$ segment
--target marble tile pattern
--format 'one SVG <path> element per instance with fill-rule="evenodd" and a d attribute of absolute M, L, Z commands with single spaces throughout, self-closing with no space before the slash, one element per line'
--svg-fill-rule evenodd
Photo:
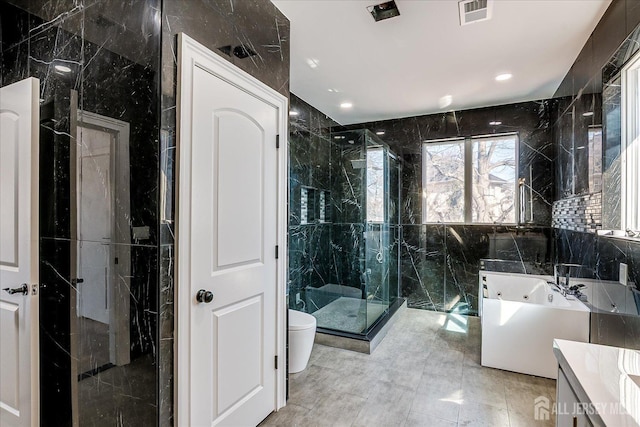
<path fill-rule="evenodd" d="M 290 160 L 290 295 L 300 294 L 304 301 L 304 287 L 335 283 L 364 287 L 367 283 L 362 274 L 374 263 L 371 258 L 375 249 L 371 238 L 362 243 L 365 200 L 361 191 L 364 170 L 351 168 L 350 160 L 364 158 L 363 143 L 357 130 L 363 127 L 374 131 L 385 130 L 385 134 L 380 137 L 400 159 L 400 204 L 395 211 L 400 225 L 389 229 L 389 255 L 400 247 L 399 269 L 394 260 L 387 269 L 391 284 L 399 274 L 400 284 L 399 296 L 407 298 L 410 307 L 442 311 L 454 310 L 472 314 L 477 312 L 477 288 L 480 259 L 497 258 L 515 262 L 516 270 L 522 272 L 549 272 L 551 256 L 549 227 L 554 190 L 553 181 L 554 153 L 549 126 L 554 103 L 535 102 L 354 125 L 347 128 L 340 127 L 314 108 L 292 95 L 291 106 L 299 115 L 291 117 Z M 534 224 L 527 228 L 472 225 L 421 225 L 422 168 L 421 141 L 464 135 L 481 135 L 502 132 L 519 132 L 520 174 L 528 180 L 530 167 L 533 175 Z M 331 192 L 332 223 L 327 241 L 327 224 L 301 224 L 299 216 L 300 204 L 300 190 L 303 186 Z M 291 308 L 303 309 L 303 305 L 290 297 Z M 500 126 L 490 126 L 488 122 L 499 119 L 504 123 Z M 341 133 L 351 128 L 354 133 Z M 325 167 L 330 171 L 328 182 Z"/>
<path fill-rule="evenodd" d="M 553 97 L 557 105 L 553 128 L 554 142 L 558 151 L 556 166 L 556 201 L 576 196 L 589 197 L 589 168 L 584 161 L 587 154 L 584 142 L 590 127 L 603 127 L 602 229 L 620 229 L 620 193 L 621 175 L 620 148 L 621 140 L 620 107 L 621 94 L 618 73 L 622 66 L 640 47 L 640 19 L 636 2 L 631 0 L 614 0 L 604 15 Z M 618 282 L 619 263 L 624 262 L 629 266 L 629 295 L 638 295 L 640 255 L 640 241 L 598 236 L 577 231 L 554 229 L 554 249 L 556 262 L 580 264 L 583 268 L 573 269 L 570 274 L 599 281 L 599 290 L 607 293 L 608 282 Z M 633 348 L 640 348 L 640 315 L 624 314 L 609 306 L 609 310 L 595 309 L 591 321 L 591 342 Z M 629 301 L 629 305 L 637 308 L 640 304 L 636 301 Z M 583 115 L 593 111 L 593 115 Z"/>
<path fill-rule="evenodd" d="M 554 419 L 540 421 L 534 420 L 534 400 L 539 396 L 546 396 L 552 403 L 555 399 L 555 381 L 551 380 L 484 367 L 480 365 L 480 323 L 478 318 L 412 309 L 407 309 L 397 314 L 399 318 L 373 353 L 369 355 L 315 344 L 307 368 L 300 373 L 291 375 L 289 399 L 286 406 L 263 421 L 259 426 L 299 426 L 303 425 L 326 426 L 499 426 L 510 427 L 535 425 L 554 426 Z"/>
<path fill-rule="evenodd" d="M 82 425 L 117 424 L 155 424 L 157 419 L 157 394 L 155 386 L 157 358 L 158 273 L 157 260 L 158 153 L 160 32 L 155 20 L 161 7 L 158 0 L 125 3 L 96 0 L 79 2 L 0 1 L 0 26 L 2 30 L 0 82 L 3 86 L 28 77 L 40 79 L 41 122 L 40 217 L 40 249 L 41 425 L 63 426 L 72 424 L 72 400 L 78 401 L 77 421 Z M 111 238 L 109 246 L 127 254 L 128 275 L 112 278 L 128 284 L 130 311 L 117 314 L 129 320 L 131 364 L 117 370 L 108 369 L 80 381 L 76 387 L 71 374 L 75 359 L 90 360 L 93 368 L 99 370 L 100 357 L 92 357 L 97 337 L 82 335 L 92 333 L 71 321 L 70 308 L 80 296 L 70 267 L 75 245 L 91 246 L 105 243 L 88 240 L 76 240 L 71 219 L 76 207 L 72 205 L 72 145 L 77 143 L 73 122 L 77 110 L 88 111 L 127 122 L 130 126 L 128 165 L 131 186 L 126 202 L 116 198 L 112 214 L 133 227 L 149 227 L 149 237 L 138 240 L 132 239 L 130 229 L 118 234 L 123 239 Z M 65 73 L 56 70 L 55 65 L 65 65 L 72 71 Z M 77 339 L 81 344 L 71 347 Z"/>
<path fill-rule="evenodd" d="M 540 101 L 374 122 L 349 126 L 348 129 L 362 127 L 376 131 L 384 130 L 385 134 L 380 137 L 402 161 L 400 218 L 401 228 L 399 244 L 401 248 L 401 296 L 407 298 L 408 306 L 440 311 L 454 310 L 472 314 L 477 313 L 477 292 L 479 261 L 485 258 L 502 258 L 507 261 L 516 261 L 523 266 L 524 271 L 548 271 L 551 253 L 549 247 L 551 208 L 555 191 L 553 177 L 555 150 L 552 142 L 551 127 L 555 105 L 552 101 Z M 533 202 L 533 223 L 527 228 L 476 225 L 422 224 L 422 141 L 464 136 L 485 135 L 515 132 L 519 135 L 519 174 L 529 182 L 531 170 Z M 492 121 L 502 121 L 501 126 L 488 125 Z M 527 205 L 526 217 L 530 218 L 530 211 Z"/>
<path fill-rule="evenodd" d="M 631 240 L 615 238 L 566 230 L 554 230 L 557 249 L 556 257 L 559 262 L 582 265 L 580 268 L 572 268 L 570 272 L 571 276 L 587 278 L 596 280 L 596 286 L 600 286 L 605 293 L 612 294 L 611 283 L 615 283 L 615 290 L 619 290 L 617 284 L 619 277 L 619 264 L 624 263 L 628 265 L 627 306 L 631 309 L 625 313 L 617 310 L 608 304 L 604 306 L 596 304 L 600 307 L 592 308 L 591 325 L 591 342 L 593 343 L 640 349 L 640 292 L 637 287 L 640 282 L 640 244 Z"/>
<path fill-rule="evenodd" d="M 534 225 L 548 225 L 550 221 L 553 192 L 554 149 L 551 132 L 554 107 L 549 101 L 539 101 L 444 113 L 364 123 L 350 126 L 347 128 L 364 128 L 386 132 L 380 137 L 402 160 L 403 167 L 401 224 L 420 224 L 422 217 L 421 203 L 422 169 L 421 153 L 423 141 L 459 137 L 466 137 L 506 133 L 517 133 L 519 138 L 519 154 L 518 167 L 520 176 L 529 181 L 529 172 L 531 168 L 533 181 L 532 188 L 534 195 Z M 500 126 L 489 125 L 493 121 L 501 121 Z"/>
<path fill-rule="evenodd" d="M 288 291 L 290 307 L 300 310 L 311 310 L 300 303 L 296 303 L 296 295 L 300 295 L 302 301 L 306 301 L 304 289 L 309 286 L 315 288 L 331 283 L 339 284 L 337 277 L 344 273 L 361 271 L 359 261 L 361 257 L 359 240 L 364 230 L 353 225 L 334 224 L 334 219 L 342 215 L 342 210 L 337 207 L 341 196 L 333 189 L 331 180 L 333 147 L 330 138 L 330 129 L 336 123 L 293 94 L 290 95 L 290 110 L 295 114 L 290 116 L 289 153 L 289 269 Z M 317 220 L 303 222 L 301 215 L 301 203 L 302 191 L 307 188 L 328 193 L 327 201 L 331 207 L 323 223 Z M 344 245 L 331 240 L 335 230 L 336 235 L 344 236 Z M 349 244 L 346 239 L 353 239 Z"/>
<path fill-rule="evenodd" d="M 2 0 L 0 4 L 2 37 L 0 47 L 0 84 L 5 85 L 30 76 L 40 78 L 42 111 L 41 230 L 42 288 L 41 299 L 41 372 L 43 425 L 71 425 L 71 331 L 75 329 L 69 322 L 69 307 L 75 297 L 69 265 L 72 249 L 70 171 L 73 107 L 130 122 L 130 211 L 127 216 L 130 226 L 149 226 L 149 238 L 114 244 L 130 244 L 131 355 L 140 373 L 134 374 L 125 370 L 107 370 L 77 388 L 81 405 L 78 412 L 81 425 L 155 425 L 173 425 L 173 306 L 175 155 L 176 34 L 183 31 L 286 96 L 289 92 L 289 22 L 268 0 L 164 1 L 111 2 L 106 0 L 50 1 Z M 115 376 L 126 374 L 130 380 L 126 387 L 119 387 L 120 381 L 113 379 L 113 388 L 98 380 L 101 375 Z M 253 51 L 255 55 L 243 58 L 233 53 L 236 48 Z M 65 65 L 73 70 L 68 74 L 56 73 L 54 65 Z M 77 106 L 72 105 L 71 89 L 77 92 Z M 127 395 L 130 403 L 122 404 L 119 396 Z"/>
<path fill-rule="evenodd" d="M 399 228 L 397 223 L 366 223 L 366 169 L 356 162 L 365 162 L 367 141 L 370 136 L 361 129 L 337 133 L 332 130 L 339 125 L 293 94 L 291 98 L 291 109 L 294 113 L 290 119 L 289 253 L 289 303 L 291 308 L 312 312 L 322 307 L 307 289 L 321 287 L 328 284 L 337 284 L 353 288 L 374 301 L 385 302 L 398 297 L 398 258 Z M 326 202 L 324 221 L 319 215 L 321 198 Z M 398 197 L 398 173 L 395 177 L 396 190 L 394 194 Z M 380 255 L 389 262 L 379 262 Z M 392 203 L 396 213 L 398 201 Z M 324 298 L 321 303 L 329 303 L 330 299 Z M 397 215 L 392 219 L 397 221 Z"/>
<path fill-rule="evenodd" d="M 275 90 L 289 97 L 289 75 L 290 27 L 288 19 L 268 0 L 163 0 L 161 12 L 156 22 L 162 33 L 161 56 L 161 74 L 159 88 L 161 94 L 160 131 L 160 159 L 161 177 L 160 181 L 159 262 L 160 267 L 159 300 L 159 424 L 163 426 L 173 426 L 173 416 L 174 387 L 173 378 L 174 334 L 174 283 L 175 189 L 177 62 L 177 34 L 183 32 Z M 308 233 L 299 238 L 309 238 L 311 242 L 322 239 L 322 233 Z M 242 50 L 253 51 L 255 55 L 244 57 L 240 54 Z"/>

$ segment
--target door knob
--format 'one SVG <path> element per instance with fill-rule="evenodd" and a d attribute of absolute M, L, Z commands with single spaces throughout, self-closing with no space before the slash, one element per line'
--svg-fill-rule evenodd
<path fill-rule="evenodd" d="M 197 292 L 196 296 L 196 300 L 200 303 L 209 303 L 213 301 L 213 294 L 211 291 L 207 291 L 203 289 L 202 289 Z"/>
<path fill-rule="evenodd" d="M 29 288 L 27 284 L 23 284 L 18 288 L 4 288 L 3 290 L 7 292 L 11 295 L 18 293 L 22 293 L 24 295 L 28 295 L 29 291 Z"/>

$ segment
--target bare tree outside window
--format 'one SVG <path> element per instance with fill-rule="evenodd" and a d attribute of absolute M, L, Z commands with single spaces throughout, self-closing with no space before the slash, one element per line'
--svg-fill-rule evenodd
<path fill-rule="evenodd" d="M 424 172 L 424 186 L 423 190 L 425 222 L 464 222 L 464 151 L 465 147 L 464 140 L 459 140 L 452 142 L 430 143 L 425 144 L 423 152 Z"/>
<path fill-rule="evenodd" d="M 472 221 L 476 223 L 515 223 L 515 191 L 516 169 L 515 158 L 516 136 L 510 135 L 506 137 L 473 139 L 472 144 L 472 160 L 473 164 L 472 187 Z"/>
<path fill-rule="evenodd" d="M 423 150 L 423 222 L 463 223 L 467 221 L 474 223 L 516 223 L 516 157 L 517 135 L 499 135 L 499 136 L 459 139 L 442 142 L 437 141 L 425 143 Z M 465 170 L 472 171 L 465 177 Z"/>
<path fill-rule="evenodd" d="M 367 166 L 366 173 L 367 185 L 366 213 L 368 222 L 384 222 L 384 153 L 382 148 L 367 148 Z"/>

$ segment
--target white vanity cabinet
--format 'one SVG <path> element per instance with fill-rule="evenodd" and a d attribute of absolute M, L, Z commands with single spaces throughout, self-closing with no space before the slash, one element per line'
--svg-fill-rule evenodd
<path fill-rule="evenodd" d="M 640 351 L 630 349 L 557 339 L 553 342 L 553 352 L 559 364 L 556 399 L 556 426 L 561 427 L 581 427 L 585 426 L 604 427 L 640 427 L 640 380 Z"/>
<path fill-rule="evenodd" d="M 584 402 L 580 401 L 571 387 L 567 378 L 560 367 L 558 371 L 556 395 L 556 427 L 589 427 L 593 426 L 588 417 L 580 408 L 584 408 Z"/>

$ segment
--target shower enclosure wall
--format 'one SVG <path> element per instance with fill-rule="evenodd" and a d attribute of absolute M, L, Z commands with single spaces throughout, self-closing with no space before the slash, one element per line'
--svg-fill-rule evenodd
<path fill-rule="evenodd" d="M 292 135 L 291 160 L 290 289 L 289 298 L 290 308 L 308 312 L 316 317 L 319 331 L 363 339 L 371 336 L 378 324 L 391 315 L 399 297 L 399 251 L 400 233 L 398 209 L 399 203 L 400 166 L 396 157 L 383 142 L 368 130 L 355 130 L 331 134 L 331 139 L 319 139 L 314 142 L 325 146 L 316 148 L 328 156 L 328 176 L 318 179 L 307 179 L 324 165 L 309 168 L 296 152 L 296 138 Z"/>

